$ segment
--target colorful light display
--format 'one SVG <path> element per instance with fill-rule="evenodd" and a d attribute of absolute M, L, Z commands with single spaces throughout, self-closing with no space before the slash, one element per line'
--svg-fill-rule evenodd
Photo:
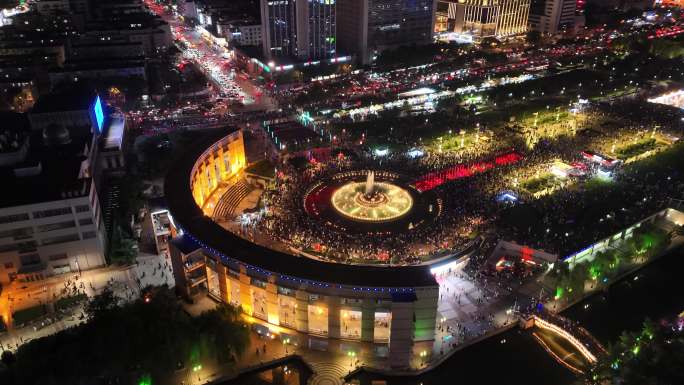
<path fill-rule="evenodd" d="M 97 127 L 98 132 L 102 132 L 104 121 L 104 114 L 100 97 L 98 95 L 95 100 L 93 107 L 93 111 L 96 119 Z"/>
<path fill-rule="evenodd" d="M 516 163 L 524 157 L 516 152 L 510 152 L 499 156 L 490 161 L 477 162 L 470 164 L 460 164 L 447 169 L 442 170 L 425 175 L 415 183 L 416 188 L 422 192 L 431 190 L 447 182 L 468 177 L 485 172 L 491 169 Z"/>

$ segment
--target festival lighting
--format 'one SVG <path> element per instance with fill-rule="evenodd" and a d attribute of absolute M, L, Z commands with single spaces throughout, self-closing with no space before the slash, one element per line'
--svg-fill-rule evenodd
<path fill-rule="evenodd" d="M 350 182 L 337 189 L 333 194 L 331 200 L 332 204 L 336 211 L 345 216 L 358 221 L 369 222 L 383 222 L 392 220 L 400 217 L 408 213 L 413 206 L 413 199 L 407 191 L 396 185 L 384 182 L 375 182 L 377 191 L 376 195 L 371 198 L 365 196 L 363 192 L 367 182 Z"/>
<path fill-rule="evenodd" d="M 540 328 L 552 332 L 565 339 L 575 347 L 586 359 L 592 363 L 596 362 L 597 359 L 582 343 L 569 333 L 556 325 L 546 321 L 536 316 L 535 317 L 535 325 Z"/>
<path fill-rule="evenodd" d="M 566 367 L 572 371 L 580 375 L 585 373 L 583 371 L 571 365 L 564 360 L 553 351 L 542 339 L 537 333 L 533 333 L 533 337 L 537 340 L 544 349 L 549 354 L 560 364 Z"/>
<path fill-rule="evenodd" d="M 415 183 L 416 188 L 422 192 L 429 191 L 450 181 L 461 179 L 485 172 L 491 169 L 513 164 L 518 162 L 524 157 L 516 152 L 511 152 L 498 156 L 490 161 L 477 162 L 469 164 L 460 164 L 450 168 L 431 173 L 424 176 Z"/>
<path fill-rule="evenodd" d="M 374 150 L 374 154 L 379 157 L 383 157 L 388 155 L 389 153 L 389 149 L 387 148 L 378 148 Z"/>
<path fill-rule="evenodd" d="M 496 198 L 497 202 L 509 202 L 514 203 L 518 201 L 518 198 L 513 191 L 503 191 Z"/>
<path fill-rule="evenodd" d="M 432 94 L 436 92 L 434 89 L 427 87 L 422 87 L 417 89 L 399 94 L 396 96 L 399 98 L 406 98 L 424 95 Z"/>
<path fill-rule="evenodd" d="M 651 98 L 646 101 L 656 104 L 662 104 L 679 108 L 684 110 L 684 90 L 679 90 L 672 92 L 661 95 L 657 97 Z"/>
<path fill-rule="evenodd" d="M 152 385 L 152 380 L 150 376 L 148 375 L 143 375 L 140 379 L 138 383 L 138 385 Z"/>
<path fill-rule="evenodd" d="M 407 152 L 407 156 L 411 158 L 418 158 L 423 156 L 424 154 L 425 153 L 421 150 L 416 148 L 413 148 Z"/>

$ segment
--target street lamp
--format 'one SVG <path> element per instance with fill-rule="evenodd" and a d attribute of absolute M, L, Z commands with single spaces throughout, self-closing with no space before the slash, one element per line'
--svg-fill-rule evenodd
<path fill-rule="evenodd" d="M 198 382 L 200 382 L 201 381 L 200 372 L 202 368 L 202 366 L 201 364 L 197 364 L 192 367 L 192 372 L 197 374 Z"/>
<path fill-rule="evenodd" d="M 350 367 L 353 366 L 353 363 L 356 356 L 356 352 L 352 351 L 348 351 L 346 355 L 350 357 Z"/>
<path fill-rule="evenodd" d="M 420 352 L 419 355 L 421 358 L 421 364 L 424 365 L 426 360 L 427 354 L 427 352 L 428 351 L 424 350 Z"/>

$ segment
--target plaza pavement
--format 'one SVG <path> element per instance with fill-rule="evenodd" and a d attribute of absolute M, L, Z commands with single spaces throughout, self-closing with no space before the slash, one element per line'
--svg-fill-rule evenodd
<path fill-rule="evenodd" d="M 463 264 L 449 274 L 439 275 L 440 291 L 435 340 L 415 343 L 409 369 L 391 372 L 416 372 L 424 369 L 447 358 L 450 353 L 459 350 L 480 339 L 511 327 L 518 320 L 517 313 L 513 308 L 521 309 L 530 305 L 540 290 L 539 284 L 533 279 L 521 285 L 511 285 L 512 291 L 492 283 L 484 285 L 473 279 L 463 270 Z M 339 385 L 343 383 L 343 377 L 361 366 L 388 371 L 392 370 L 386 357 L 386 345 L 358 341 L 317 338 L 293 330 L 275 326 L 251 317 L 246 317 L 247 322 L 261 324 L 277 332 L 296 337 L 300 342 L 298 346 L 284 345 L 278 334 L 273 339 L 259 336 L 256 332 L 250 332 L 251 344 L 245 355 L 239 359 L 235 366 L 228 365 L 220 367 L 203 366 L 202 370 L 191 374 L 189 369 L 176 373 L 175 380 L 169 379 L 168 383 L 201 384 L 235 376 L 239 372 L 263 363 L 282 358 L 289 354 L 298 354 L 315 372 L 308 383 L 312 385 Z M 185 306 L 189 313 L 195 315 L 215 307 L 217 303 L 207 297 L 199 297 L 195 303 Z M 458 325 L 464 326 L 468 332 L 459 332 Z M 425 356 L 421 358 L 421 352 L 427 352 Z"/>
<path fill-rule="evenodd" d="M 82 305 L 71 308 L 63 315 L 51 311 L 52 306 L 48 306 L 48 315 L 26 325 L 13 325 L 11 315 L 18 310 L 44 304 L 50 304 L 67 293 L 84 293 L 89 297 L 96 295 L 106 287 L 111 288 L 116 296 L 124 301 L 130 301 L 139 297 L 141 289 L 149 285 L 156 286 L 166 284 L 172 287 L 174 283 L 170 262 L 163 256 L 148 254 L 140 254 L 137 259 L 137 264 L 128 266 L 114 266 L 66 274 L 32 282 L 14 282 L 4 288 L 0 296 L 0 313 L 5 319 L 9 327 L 7 331 L 0 333 L 0 351 L 7 349 L 15 350 L 22 344 L 34 339 L 50 335 L 83 322 L 83 310 Z M 40 326 L 40 322 L 47 317 L 52 321 L 46 326 Z"/>

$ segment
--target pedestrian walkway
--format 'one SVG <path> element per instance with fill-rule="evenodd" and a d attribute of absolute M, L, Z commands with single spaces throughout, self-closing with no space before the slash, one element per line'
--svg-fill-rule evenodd
<path fill-rule="evenodd" d="M 163 256 L 142 253 L 137 260 L 138 264 L 125 266 L 112 266 L 56 276 L 39 281 L 29 282 L 14 282 L 3 289 L 0 295 L 0 313 L 8 327 L 8 331 L 0 335 L 0 348 L 5 349 L 16 349 L 23 344 L 34 339 L 50 335 L 84 322 L 83 303 L 78 305 L 65 314 L 56 313 L 53 306 L 48 306 L 48 314 L 26 325 L 13 325 L 12 314 L 21 309 L 42 305 L 50 305 L 60 298 L 81 294 L 91 297 L 100 293 L 106 288 L 112 290 L 115 296 L 124 301 L 132 301 L 139 297 L 141 290 L 147 286 L 157 286 L 165 284 L 173 288 L 174 283 L 170 262 Z M 49 322 L 39 323 L 50 318 Z"/>

